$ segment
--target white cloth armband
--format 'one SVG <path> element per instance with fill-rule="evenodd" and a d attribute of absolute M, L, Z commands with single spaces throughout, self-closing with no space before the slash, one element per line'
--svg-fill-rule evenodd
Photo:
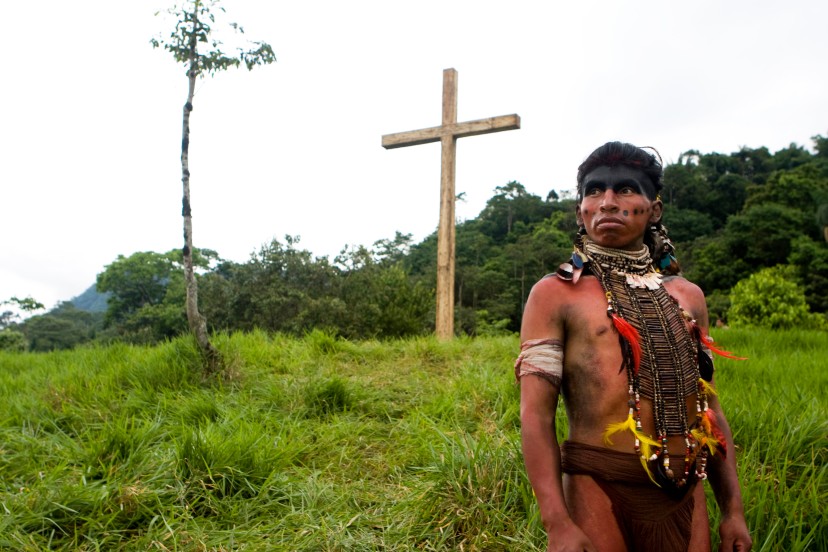
<path fill-rule="evenodd" d="M 521 351 L 515 363 L 515 376 L 518 381 L 526 374 L 534 374 L 547 380 L 556 387 L 560 387 L 563 370 L 564 351 L 562 342 L 557 339 L 534 339 L 521 343 Z"/>

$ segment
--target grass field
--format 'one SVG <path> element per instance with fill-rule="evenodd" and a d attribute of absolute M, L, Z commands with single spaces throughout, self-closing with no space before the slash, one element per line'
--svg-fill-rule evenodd
<path fill-rule="evenodd" d="M 224 550 L 349 551 L 390 550 L 545 550 L 545 538 L 522 464 L 519 442 L 518 389 L 513 380 L 512 363 L 518 347 L 517 337 L 461 339 L 445 344 L 432 339 L 350 343 L 316 332 L 300 339 L 254 333 L 215 338 L 230 363 L 225 379 L 201 382 L 192 342 L 183 338 L 152 349 L 122 345 L 46 354 L 0 354 L 0 508 L 0 550 Z M 721 330 L 713 334 L 720 346 L 751 357 L 747 362 L 717 361 L 718 390 L 734 431 L 748 522 L 758 551 L 828 551 L 828 422 L 828 337 L 824 333 Z"/>

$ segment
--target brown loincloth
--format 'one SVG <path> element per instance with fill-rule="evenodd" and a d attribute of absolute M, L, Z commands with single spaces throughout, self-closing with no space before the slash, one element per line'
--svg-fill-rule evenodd
<path fill-rule="evenodd" d="M 680 498 L 672 497 L 654 484 L 646 474 L 637 455 L 566 440 L 561 446 L 561 468 L 564 473 L 591 476 L 609 498 L 612 504 L 612 510 L 629 551 L 643 552 L 647 551 L 686 552 L 690 540 L 694 506 L 693 490 L 696 480 L 689 484 L 689 490 Z"/>

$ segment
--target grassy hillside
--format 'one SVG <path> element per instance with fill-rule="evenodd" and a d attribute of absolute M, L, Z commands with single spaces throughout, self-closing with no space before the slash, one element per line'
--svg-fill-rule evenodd
<path fill-rule="evenodd" d="M 532 493 L 525 476 L 519 446 L 518 390 L 511 374 L 518 338 L 461 339 L 445 344 L 431 339 L 350 343 L 316 332 L 302 339 L 253 333 L 217 337 L 217 344 L 232 361 L 225 380 L 200 382 L 195 348 L 184 338 L 151 349 L 121 345 L 46 354 L 0 354 L 0 507 L 0 548 L 15 550 L 543 550 L 545 543 Z M 719 392 L 734 429 L 747 512 L 757 550 L 828 550 L 828 479 L 826 475 L 828 400 L 828 336 L 814 332 L 727 331 L 713 334 L 723 347 L 751 356 L 747 362 L 718 361 Z"/>

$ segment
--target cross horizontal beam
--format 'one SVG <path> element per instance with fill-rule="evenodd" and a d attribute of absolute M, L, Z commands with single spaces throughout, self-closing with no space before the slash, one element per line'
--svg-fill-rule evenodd
<path fill-rule="evenodd" d="M 520 116 L 512 114 L 459 123 L 447 124 L 435 127 L 384 135 L 382 137 L 382 146 L 387 149 L 416 145 L 440 141 L 444 136 L 451 136 L 458 138 L 503 131 L 520 129 Z"/>

